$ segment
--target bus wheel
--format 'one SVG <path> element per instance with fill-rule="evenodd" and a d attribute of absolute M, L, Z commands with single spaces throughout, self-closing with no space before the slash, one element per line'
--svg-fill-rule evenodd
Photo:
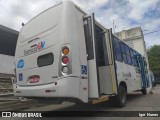
<path fill-rule="evenodd" d="M 143 95 L 147 94 L 147 90 L 146 89 L 142 89 L 141 91 Z"/>
<path fill-rule="evenodd" d="M 126 103 L 127 99 L 127 92 L 125 88 L 123 87 L 125 86 L 120 85 L 118 90 L 118 94 L 115 98 L 115 101 L 118 107 L 124 107 Z"/>

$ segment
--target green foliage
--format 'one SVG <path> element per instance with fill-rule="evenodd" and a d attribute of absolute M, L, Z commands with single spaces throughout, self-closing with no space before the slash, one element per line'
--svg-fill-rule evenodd
<path fill-rule="evenodd" d="M 160 72 L 160 45 L 155 45 L 149 49 L 147 53 L 148 55 L 149 64 L 150 68 L 153 72 Z"/>

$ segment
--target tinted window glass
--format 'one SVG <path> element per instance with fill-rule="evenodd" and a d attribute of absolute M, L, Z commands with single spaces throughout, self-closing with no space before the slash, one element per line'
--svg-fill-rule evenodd
<path fill-rule="evenodd" d="M 97 29 L 96 32 L 96 38 L 98 46 L 98 66 L 105 66 L 109 64 L 108 56 L 106 44 L 105 34 L 100 32 L 99 30 L 99 33 Z"/>
<path fill-rule="evenodd" d="M 128 65 L 129 63 L 131 66 L 132 63 L 131 58 L 128 54 L 127 56 Z"/>
<path fill-rule="evenodd" d="M 125 62 L 127 65 L 127 56 L 124 52 L 123 55 L 124 64 Z"/>
<path fill-rule="evenodd" d="M 122 61 L 121 51 L 119 39 L 115 37 L 114 38 L 114 44 L 115 56 L 116 60 L 121 61 Z"/>
<path fill-rule="evenodd" d="M 103 36 L 103 44 L 104 56 L 105 65 L 109 65 L 109 61 L 107 48 L 106 44 L 107 46 L 106 39 L 108 38 L 105 38 L 105 33 Z"/>
<path fill-rule="evenodd" d="M 133 50 L 130 49 L 130 52 L 132 58 L 133 56 Z"/>
<path fill-rule="evenodd" d="M 129 48 L 126 44 L 125 46 L 126 50 L 126 54 L 129 55 L 130 55 Z"/>
<path fill-rule="evenodd" d="M 120 45 L 121 47 L 121 51 L 125 53 L 125 48 L 123 43 L 121 41 Z"/>
<path fill-rule="evenodd" d="M 87 18 L 85 19 L 84 20 L 84 30 L 85 36 L 86 46 L 86 50 L 88 51 L 86 51 L 88 55 L 88 59 L 87 57 L 88 60 L 94 59 L 93 46 L 93 42 L 92 31 L 91 18 Z"/>
<path fill-rule="evenodd" d="M 133 57 L 132 59 L 133 65 L 136 66 L 137 66 L 136 61 Z"/>
<path fill-rule="evenodd" d="M 38 67 L 46 66 L 49 65 L 53 64 L 54 58 L 54 57 L 53 53 L 49 53 L 38 57 L 37 61 Z"/>

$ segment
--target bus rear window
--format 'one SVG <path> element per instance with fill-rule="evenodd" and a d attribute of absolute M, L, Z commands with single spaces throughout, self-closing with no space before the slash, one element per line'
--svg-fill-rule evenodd
<path fill-rule="evenodd" d="M 38 57 L 37 61 L 38 67 L 41 67 L 53 64 L 54 60 L 54 56 L 53 53 L 49 53 Z"/>

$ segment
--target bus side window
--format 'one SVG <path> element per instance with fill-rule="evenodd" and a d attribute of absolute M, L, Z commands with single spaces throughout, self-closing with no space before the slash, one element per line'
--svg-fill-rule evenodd
<path fill-rule="evenodd" d="M 133 49 L 130 49 L 131 56 L 132 64 L 133 66 L 137 66 L 136 61 L 134 56 L 134 52 Z"/>
<path fill-rule="evenodd" d="M 109 65 L 108 55 L 106 40 L 108 38 L 105 38 L 105 34 L 108 34 L 104 32 L 102 28 L 101 28 L 97 25 L 95 23 L 95 27 L 96 31 L 95 30 L 96 34 L 96 40 L 98 55 L 97 53 L 98 58 L 97 56 L 98 66 L 105 66 Z"/>
<path fill-rule="evenodd" d="M 88 18 L 84 19 L 84 29 L 85 37 L 86 47 L 86 51 L 88 55 L 88 59 L 87 57 L 88 60 L 94 59 L 93 46 L 92 30 L 91 18 Z"/>
<path fill-rule="evenodd" d="M 105 64 L 106 66 L 110 64 L 109 62 L 108 53 L 107 47 L 106 44 L 107 46 L 106 39 L 109 39 L 105 37 L 105 33 L 103 33 L 103 46 L 104 54 L 104 58 Z M 108 34 L 108 33 L 107 32 L 107 34 Z M 108 44 L 109 44 L 109 43 L 108 42 Z"/>
<path fill-rule="evenodd" d="M 133 52 L 134 62 L 134 66 L 137 67 L 139 67 L 136 61 L 136 57 L 135 57 L 137 53 L 134 51 Z"/>
<path fill-rule="evenodd" d="M 125 45 L 127 57 L 127 63 L 131 65 L 132 63 L 131 59 L 130 48 L 126 45 Z"/>
<path fill-rule="evenodd" d="M 122 55 L 124 63 L 128 64 L 127 63 L 127 57 L 125 48 L 125 44 L 123 44 L 122 42 L 120 43 Z"/>
<path fill-rule="evenodd" d="M 119 39 L 114 36 L 113 39 L 114 46 L 115 56 L 116 60 L 120 61 L 121 63 L 123 61 L 122 58 L 121 52 L 120 43 Z"/>

